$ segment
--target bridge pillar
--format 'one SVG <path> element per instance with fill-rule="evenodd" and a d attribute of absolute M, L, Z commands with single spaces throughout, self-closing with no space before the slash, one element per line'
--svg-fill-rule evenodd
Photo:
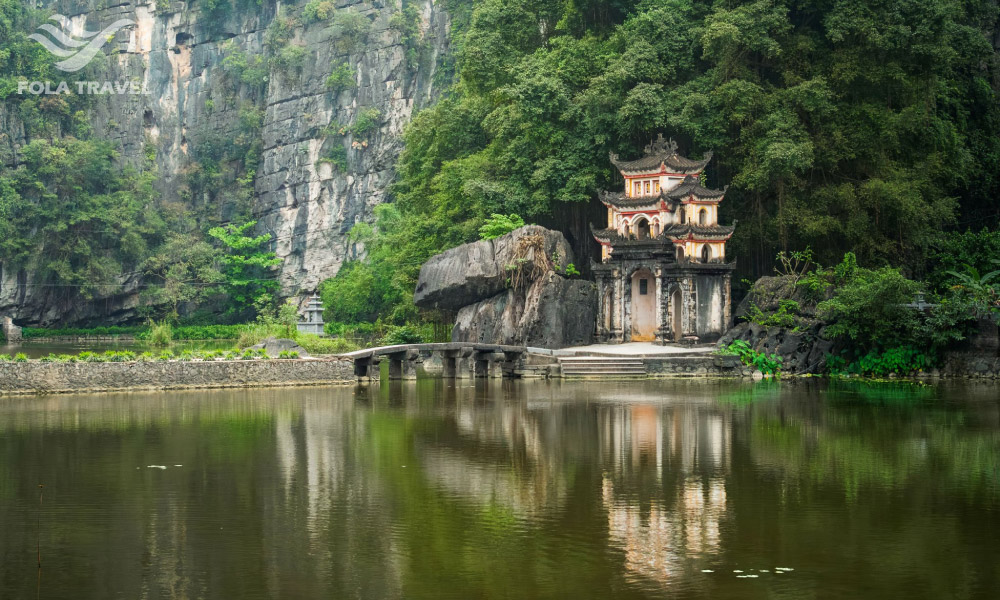
<path fill-rule="evenodd" d="M 468 379 L 475 377 L 475 354 L 473 349 L 469 348 L 456 351 L 455 362 L 455 377 L 459 379 Z"/>
<path fill-rule="evenodd" d="M 355 360 L 354 365 L 354 373 L 358 380 L 372 379 L 377 380 L 380 378 L 380 364 L 379 357 L 370 357 Z"/>
<path fill-rule="evenodd" d="M 389 363 L 389 371 L 388 376 L 390 380 L 405 379 L 416 379 L 416 370 L 415 363 L 418 356 L 418 352 L 414 350 L 409 350 L 388 355 Z"/>
<path fill-rule="evenodd" d="M 457 357 L 458 351 L 444 351 L 441 358 L 442 364 L 442 378 L 453 379 L 457 377 L 457 367 L 458 359 Z"/>

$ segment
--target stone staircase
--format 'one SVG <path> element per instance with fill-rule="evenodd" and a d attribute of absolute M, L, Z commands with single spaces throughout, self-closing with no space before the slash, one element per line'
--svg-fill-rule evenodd
<path fill-rule="evenodd" d="M 560 372 L 563 378 L 645 378 L 647 374 L 646 367 L 642 358 L 634 357 L 559 357 L 558 361 L 560 368 Z"/>

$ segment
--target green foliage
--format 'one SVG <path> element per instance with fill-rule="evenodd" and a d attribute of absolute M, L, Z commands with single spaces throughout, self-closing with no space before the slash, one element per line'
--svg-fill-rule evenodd
<path fill-rule="evenodd" d="M 303 19 L 306 24 L 315 22 L 328 20 L 334 15 L 336 8 L 335 2 L 331 0 L 310 0 L 303 9 L 302 13 Z"/>
<path fill-rule="evenodd" d="M 161 238 L 165 227 L 152 187 L 153 175 L 115 166 L 117 154 L 108 142 L 86 141 L 68 137 L 51 140 L 36 139 L 21 148 L 17 168 L 0 170 L 0 209 L 6 218 L 0 220 L 0 252 L 6 269 L 25 268 L 32 271 L 34 283 L 64 290 L 64 297 L 88 299 L 112 295 L 122 290 L 121 275 L 143 261 Z"/>
<path fill-rule="evenodd" d="M 83 328 L 60 328 L 56 329 L 36 328 L 32 328 L 28 327 L 22 328 L 22 337 L 25 339 L 32 339 L 58 337 L 85 337 L 108 336 L 131 335 L 138 337 L 144 332 L 148 331 L 147 327 L 135 326 L 104 326 L 106 327 Z"/>
<path fill-rule="evenodd" d="M 279 352 L 278 359 L 298 359 L 300 354 L 296 351 L 283 350 Z"/>
<path fill-rule="evenodd" d="M 733 355 L 738 356 L 744 365 L 753 367 L 766 375 L 780 376 L 781 363 L 783 362 L 782 357 L 776 354 L 767 355 L 757 351 L 750 347 L 748 343 L 742 340 L 735 340 L 730 344 L 719 349 L 718 353 L 722 355 Z"/>
<path fill-rule="evenodd" d="M 299 318 L 298 306 L 293 299 L 288 299 L 279 309 L 277 317 L 278 324 L 283 328 L 285 337 L 292 338 L 297 331 L 297 325 Z"/>
<path fill-rule="evenodd" d="M 150 283 L 142 293 L 142 299 L 150 308 L 159 307 L 166 318 L 177 319 L 180 304 L 192 302 L 201 302 L 212 295 L 223 278 L 217 264 L 220 254 L 218 250 L 195 234 L 168 233 L 162 245 L 144 261 L 141 268 Z"/>
<path fill-rule="evenodd" d="M 857 269 L 855 276 L 837 289 L 834 297 L 817 305 L 819 315 L 831 324 L 827 331 L 831 336 L 848 338 L 856 346 L 863 349 L 898 346 L 912 341 L 919 324 L 918 313 L 905 305 L 913 301 L 914 295 L 921 289 L 918 283 L 907 279 L 895 268 L 882 268 L 877 270 Z"/>
<path fill-rule="evenodd" d="M 366 17 L 355 11 L 348 10 L 335 11 L 332 21 L 334 48 L 341 54 L 348 54 L 357 50 L 366 42 L 372 24 Z"/>
<path fill-rule="evenodd" d="M 525 226 L 524 220 L 518 215 L 514 214 L 506 215 L 493 213 L 479 229 L 480 238 L 484 240 L 489 240 L 498 238 L 519 228 Z"/>
<path fill-rule="evenodd" d="M 993 261 L 1000 256 L 1000 230 L 983 229 L 977 232 L 971 230 L 941 235 L 931 242 L 931 247 L 928 253 L 923 271 L 931 289 L 943 293 L 955 284 L 951 272 L 968 273 L 968 266 L 980 273 L 985 273 L 997 268 Z"/>
<path fill-rule="evenodd" d="M 319 163 L 329 163 L 339 171 L 344 172 L 347 170 L 348 165 L 347 161 L 348 157 L 346 148 L 339 142 L 333 144 L 323 157 L 319 159 Z"/>
<path fill-rule="evenodd" d="M 881 352 L 873 350 L 854 360 L 850 361 L 841 356 L 827 356 L 827 369 L 833 374 L 854 374 L 863 376 L 882 377 L 891 374 L 905 375 L 920 371 L 933 365 L 934 357 L 917 348 L 907 345 L 887 349 Z"/>
<path fill-rule="evenodd" d="M 378 341 L 381 346 L 421 343 L 425 341 L 423 337 L 415 327 L 407 325 L 401 326 L 390 326 L 383 337 Z"/>
<path fill-rule="evenodd" d="M 158 322 L 150 321 L 149 326 L 148 338 L 152 346 L 168 346 L 172 343 L 174 335 L 173 327 L 169 322 L 165 321 Z"/>
<path fill-rule="evenodd" d="M 15 362 L 19 363 L 28 362 L 28 360 L 27 356 L 23 353 L 16 353 L 13 358 L 13 362 Z"/>
<path fill-rule="evenodd" d="M 1000 322 L 1000 269 L 995 269 L 982 275 L 974 266 L 966 264 L 963 272 L 947 271 L 952 278 L 952 299 L 967 306 L 977 318 L 986 318 L 991 319 L 995 322 Z M 1000 265 L 1000 259 L 990 259 L 994 266 Z"/>
<path fill-rule="evenodd" d="M 392 309 L 391 305 L 397 291 L 393 285 L 394 274 L 388 266 L 384 267 L 372 261 L 350 261 L 343 264 L 335 277 L 324 282 L 319 289 L 324 306 L 324 321 L 342 321 L 351 323 L 367 321 L 371 323 Z"/>
<path fill-rule="evenodd" d="M 331 73 L 325 81 L 325 86 L 335 94 L 356 87 L 356 83 L 354 70 L 346 63 L 341 63 L 332 69 Z"/>
<path fill-rule="evenodd" d="M 766 314 L 756 305 L 751 303 L 749 307 L 748 314 L 744 317 L 747 321 L 767 327 L 773 327 L 794 328 L 797 324 L 796 316 L 801 308 L 798 301 L 787 299 L 779 301 L 779 306 L 778 310 L 770 314 Z"/>
<path fill-rule="evenodd" d="M 398 34 L 405 51 L 407 66 L 411 69 L 417 69 L 422 59 L 428 51 L 428 46 L 424 41 L 420 33 L 420 16 L 418 8 L 412 1 L 402 0 L 402 8 L 393 14 L 389 22 L 389 27 Z"/>
<path fill-rule="evenodd" d="M 268 83 L 269 68 L 267 62 L 263 56 L 255 54 L 249 56 L 237 48 L 235 43 L 227 41 L 220 45 L 220 48 L 225 55 L 222 62 L 223 71 L 229 76 L 233 82 L 246 85 L 255 93 L 261 93 Z"/>
<path fill-rule="evenodd" d="M 272 235 L 249 236 L 245 234 L 256 225 L 256 221 L 251 221 L 242 225 L 230 225 L 209 229 L 209 235 L 219 241 L 224 253 L 220 259 L 223 277 L 223 288 L 229 297 L 229 313 L 241 315 L 250 315 L 259 314 L 270 306 L 273 301 L 272 294 L 278 287 L 272 268 L 281 262 L 272 251 L 265 251 L 262 247 L 269 244 Z"/>
<path fill-rule="evenodd" d="M 827 334 L 840 340 L 846 347 L 843 354 L 827 362 L 831 370 L 878 376 L 883 374 L 910 372 L 937 364 L 943 351 L 955 342 L 962 340 L 973 329 L 975 317 L 981 316 L 976 303 L 982 299 L 966 293 L 961 286 L 949 295 L 937 297 L 927 310 L 921 311 L 911 306 L 916 293 L 922 289 L 922 284 L 905 278 L 898 270 L 886 267 L 874 270 L 857 267 L 851 254 L 834 270 L 831 283 L 836 284 L 832 297 L 816 305 L 819 316 L 828 322 Z"/>
<path fill-rule="evenodd" d="M 332 338 L 326 338 L 311 334 L 300 333 L 295 337 L 295 341 L 307 351 L 312 354 L 339 354 L 352 351 L 359 349 L 359 346 L 346 339 L 340 337 Z"/>
<path fill-rule="evenodd" d="M 351 128 L 352 133 L 358 137 L 363 137 L 377 129 L 381 123 L 382 114 L 377 108 L 370 107 L 360 111 L 357 115 L 354 123 Z"/>
<path fill-rule="evenodd" d="M 568 263 L 565 268 L 564 273 L 567 277 L 577 276 L 581 275 L 580 271 L 576 268 L 574 263 Z"/>

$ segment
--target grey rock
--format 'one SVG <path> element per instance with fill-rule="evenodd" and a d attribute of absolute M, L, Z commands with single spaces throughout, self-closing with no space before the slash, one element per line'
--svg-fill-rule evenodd
<path fill-rule="evenodd" d="M 592 343 L 596 320 L 596 285 L 591 282 L 567 279 L 550 271 L 546 276 L 538 279 L 523 293 L 509 289 L 492 297 L 462 308 L 458 313 L 452 336 L 452 341 L 522 345 L 555 348 Z"/>
<path fill-rule="evenodd" d="M 300 358 L 305 358 L 310 356 L 308 352 L 293 340 L 285 338 L 280 338 L 268 337 L 260 343 L 249 348 L 256 350 L 264 349 L 270 358 L 277 358 L 282 351 L 297 352 Z"/>
<path fill-rule="evenodd" d="M 777 353 L 783 355 L 791 355 L 797 352 L 800 345 L 803 341 L 803 336 L 800 334 L 785 332 L 782 341 L 777 345 L 776 350 Z"/>
<path fill-rule="evenodd" d="M 506 267 L 516 262 L 516 250 L 519 240 L 527 236 L 542 236 L 546 256 L 536 256 L 533 251 L 529 253 L 526 268 L 536 265 L 547 271 L 550 263 L 561 270 L 574 259 L 571 247 L 562 234 L 539 226 L 528 225 L 494 240 L 483 240 L 458 246 L 430 258 L 421 269 L 414 295 L 414 303 L 421 308 L 455 310 L 490 298 L 499 294 L 506 288 L 509 275 Z"/>

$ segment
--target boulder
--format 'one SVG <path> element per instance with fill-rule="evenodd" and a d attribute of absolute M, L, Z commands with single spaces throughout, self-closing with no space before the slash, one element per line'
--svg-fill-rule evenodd
<path fill-rule="evenodd" d="M 592 282 L 567 279 L 551 271 L 532 283 L 526 291 L 520 292 L 510 289 L 481 301 L 462 308 L 458 313 L 452 336 L 452 341 L 521 345 L 555 348 L 592 343 L 596 319 L 596 285 Z"/>
<path fill-rule="evenodd" d="M 763 276 L 755 282 L 749 292 L 735 308 L 733 312 L 734 319 L 738 320 L 749 316 L 753 307 L 758 307 L 765 315 L 779 310 L 781 302 L 785 300 L 793 300 L 799 304 L 798 314 L 811 319 L 817 316 L 816 311 L 817 300 L 826 299 L 831 295 L 832 287 L 820 298 L 811 298 L 806 289 L 798 285 L 795 277 L 789 275 Z"/>
<path fill-rule="evenodd" d="M 421 269 L 414 295 L 414 303 L 420 308 L 455 310 L 492 298 L 500 294 L 508 287 L 507 280 L 509 276 L 507 267 L 522 260 L 524 267 L 530 270 L 549 271 L 554 266 L 560 270 L 573 261 L 573 253 L 570 245 L 562 234 L 536 225 L 528 225 L 494 240 L 484 240 L 462 245 L 431 257 Z M 534 236 L 540 236 L 545 256 L 538 256 L 534 250 L 529 250 L 524 256 L 520 256 L 523 241 Z"/>
<path fill-rule="evenodd" d="M 270 337 L 263 340 L 262 342 L 250 347 L 254 350 L 264 349 L 270 358 L 277 358 L 282 351 L 297 352 L 300 358 L 305 358 L 310 356 L 308 352 L 293 340 L 285 338 L 280 338 Z"/>

